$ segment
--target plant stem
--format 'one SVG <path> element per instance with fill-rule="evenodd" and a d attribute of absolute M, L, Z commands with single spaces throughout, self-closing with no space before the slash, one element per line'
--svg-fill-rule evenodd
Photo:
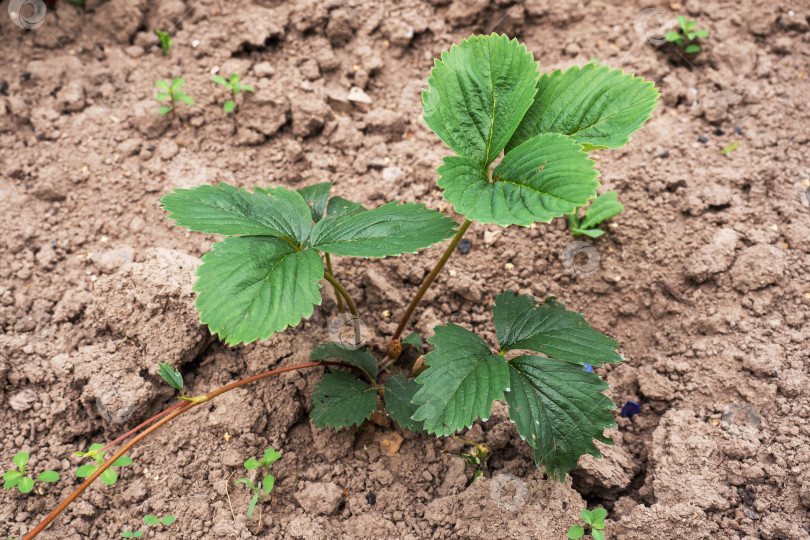
<path fill-rule="evenodd" d="M 230 384 L 202 396 L 197 400 L 182 403 L 180 407 L 154 424 L 127 443 L 116 453 L 108 459 L 73 492 L 63 501 L 41 522 L 30 532 L 24 536 L 22 540 L 30 540 L 36 537 L 105 471 L 118 459 L 123 456 L 140 441 L 161 427 L 175 418 L 200 404 L 238 387 L 269 377 L 292 371 L 314 367 L 331 365 L 350 368 L 357 371 L 363 371 L 350 364 L 344 362 L 330 361 L 319 361 L 280 368 L 252 376 Z"/>
<path fill-rule="evenodd" d="M 345 309 L 342 296 L 339 294 L 337 288 L 333 286 L 338 306 L 341 313 L 345 313 Z M 328 274 L 334 277 L 334 272 L 333 270 L 329 253 L 325 253 L 325 257 L 327 270 Z"/>
<path fill-rule="evenodd" d="M 348 293 L 345 289 L 337 280 L 334 276 L 329 273 L 324 274 L 325 279 L 331 283 L 337 292 L 338 292 L 343 296 L 346 301 L 348 306 L 351 313 L 355 318 L 359 318 L 359 316 L 355 306 Z"/>
<path fill-rule="evenodd" d="M 405 326 L 412 315 L 416 307 L 450 257 L 472 222 L 468 219 L 466 219 L 439 260 L 425 280 L 407 308 L 393 336 L 392 341 L 400 338 Z"/>

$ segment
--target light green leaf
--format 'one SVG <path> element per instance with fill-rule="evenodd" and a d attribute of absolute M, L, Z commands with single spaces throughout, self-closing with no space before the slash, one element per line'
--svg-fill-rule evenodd
<path fill-rule="evenodd" d="M 404 378 L 400 373 L 389 378 L 385 384 L 385 412 L 399 424 L 402 428 L 416 432 L 420 432 L 424 430 L 424 422 L 413 420 L 412 417 L 418 408 L 413 402 L 414 396 L 421 386 L 412 380 Z"/>
<path fill-rule="evenodd" d="M 86 464 L 77 468 L 76 473 L 76 477 L 87 477 L 92 475 L 98 468 L 98 466 L 94 464 Z"/>
<path fill-rule="evenodd" d="M 298 192 L 281 187 L 267 189 L 255 187 L 253 193 L 223 183 L 216 186 L 205 185 L 189 189 L 177 189 L 161 198 L 160 203 L 169 214 L 169 218 L 177 221 L 177 225 L 186 227 L 193 231 L 211 234 L 253 236 L 276 236 L 284 238 L 297 245 L 301 245 L 308 237 L 312 228 L 311 209 Z"/>
<path fill-rule="evenodd" d="M 127 456 L 123 456 L 119 458 L 110 466 L 115 467 L 122 467 L 127 466 L 132 464 L 133 462 L 132 458 L 131 458 Z"/>
<path fill-rule="evenodd" d="M 255 91 L 253 86 L 248 85 L 240 85 L 240 90 L 246 91 L 253 92 Z"/>
<path fill-rule="evenodd" d="M 613 364 L 621 363 L 622 357 L 618 351 L 619 345 L 612 339 L 592 329 L 581 314 L 566 310 L 564 305 L 555 301 L 551 297 L 542 303 L 527 295 L 516 296 L 512 291 L 507 290 L 497 296 L 493 308 L 496 333 L 502 351 L 525 349 L 534 351 L 550 357 L 581 365 L 588 364 L 599 367 L 606 363 Z"/>
<path fill-rule="evenodd" d="M 160 89 L 164 90 L 165 92 L 169 92 L 169 85 L 167 81 L 163 80 L 160 80 L 155 82 L 155 86 Z"/>
<path fill-rule="evenodd" d="M 607 510 L 603 508 L 596 508 L 591 512 L 594 522 L 601 521 L 602 521 L 606 518 L 607 514 Z"/>
<path fill-rule="evenodd" d="M 19 479 L 17 486 L 20 493 L 26 494 L 32 491 L 34 486 L 34 481 L 30 477 L 24 476 Z"/>
<path fill-rule="evenodd" d="M 234 481 L 234 485 L 237 485 L 241 483 L 246 484 L 252 491 L 257 492 L 258 492 L 258 488 L 248 479 L 246 478 L 242 478 L 235 482 Z"/>
<path fill-rule="evenodd" d="M 171 107 L 165 106 L 163 106 L 158 109 L 158 114 L 163 115 L 164 115 L 171 111 Z"/>
<path fill-rule="evenodd" d="M 262 465 L 261 464 L 258 460 L 251 458 L 244 462 L 244 467 L 248 470 L 253 470 L 258 468 Z"/>
<path fill-rule="evenodd" d="M 574 66 L 564 72 L 557 70 L 540 78 L 534 101 L 506 148 L 507 152 L 540 133 L 559 133 L 571 136 L 578 142 L 605 148 L 618 148 L 627 143 L 631 134 L 637 130 L 649 117 L 657 104 L 659 94 L 653 83 L 619 70 L 612 70 L 607 66 L 588 64 L 582 67 Z"/>
<path fill-rule="evenodd" d="M 156 96 L 156 100 L 161 101 L 165 101 L 163 100 L 169 99 L 170 96 L 169 95 L 165 93 L 159 92 Z"/>
<path fill-rule="evenodd" d="M 326 211 L 326 216 L 333 217 L 337 217 L 345 215 L 354 215 L 368 211 L 361 203 L 350 201 L 340 196 L 336 196 L 329 199 Z"/>
<path fill-rule="evenodd" d="M 599 530 L 604 529 L 606 523 L 602 520 L 598 520 L 594 519 L 593 523 L 591 525 L 592 529 Z"/>
<path fill-rule="evenodd" d="M 381 207 L 353 215 L 345 214 L 335 217 L 326 217 L 316 224 L 311 235 L 311 242 L 314 249 L 343 256 L 380 257 L 415 252 L 451 237 L 455 232 L 455 222 L 437 211 L 426 208 L 422 204 L 409 203 L 398 205 L 394 201 Z"/>
<path fill-rule="evenodd" d="M 18 468 L 22 471 L 29 460 L 30 456 L 24 452 L 19 452 L 14 456 L 13 461 Z"/>
<path fill-rule="evenodd" d="M 313 221 L 318 222 L 323 218 L 332 185 L 332 182 L 325 182 L 298 189 L 298 192 L 309 206 L 313 217 Z"/>
<path fill-rule="evenodd" d="M 252 515 L 255 506 L 258 500 L 259 496 L 257 492 L 252 498 L 249 504 L 247 515 L 247 518 L 250 519 Z"/>
<path fill-rule="evenodd" d="M 407 337 L 402 340 L 402 345 L 406 344 L 413 347 L 421 354 L 424 352 L 422 338 L 415 332 L 411 332 Z"/>
<path fill-rule="evenodd" d="M 262 459 L 262 463 L 265 467 L 269 467 L 273 463 L 281 457 L 281 453 L 277 451 L 272 447 L 268 447 L 265 451 Z"/>
<path fill-rule="evenodd" d="M 539 73 L 537 64 L 524 46 L 504 35 L 493 34 L 488 36 L 473 36 L 443 53 L 441 59 L 436 61 L 428 80 L 428 88 L 422 95 L 425 122 L 454 152 L 486 167 L 499 155 L 531 104 Z"/>
<path fill-rule="evenodd" d="M 591 511 L 587 510 L 588 509 L 585 509 L 581 510 L 580 514 L 583 520 L 584 521 L 589 525 L 591 525 L 593 521 L 593 517 Z"/>
<path fill-rule="evenodd" d="M 377 361 L 366 348 L 352 349 L 347 348 L 336 342 L 324 342 L 311 351 L 310 360 L 322 360 L 337 359 L 349 363 L 358 367 L 368 374 L 372 379 L 376 379 L 378 372 Z"/>
<path fill-rule="evenodd" d="M 180 100 L 188 105 L 194 105 L 195 101 L 191 97 L 186 94 L 182 92 L 176 92 L 175 95 L 176 100 Z"/>
<path fill-rule="evenodd" d="M 599 530 L 593 530 L 592 529 L 591 534 L 594 540 L 605 540 L 605 534 L 603 531 Z"/>
<path fill-rule="evenodd" d="M 441 176 L 437 184 L 444 189 L 444 199 L 454 204 L 456 211 L 463 214 L 469 219 L 485 223 L 494 223 L 505 226 L 515 224 L 527 226 L 537 221 L 549 222 L 554 218 L 570 213 L 593 197 L 599 184 L 596 180 L 598 173 L 593 167 L 594 163 L 576 142 L 569 137 L 557 134 L 542 134 L 529 140 L 510 151 L 493 171 L 493 182 L 489 182 L 486 172 L 471 159 L 460 157 L 447 157 L 438 171 Z"/>
<path fill-rule="evenodd" d="M 611 444 L 612 440 L 603 436 L 603 429 L 615 427 L 615 421 L 609 411 L 616 406 L 601 392 L 609 387 L 595 374 L 583 370 L 581 366 L 544 357 L 525 355 L 509 360 L 509 383 L 511 391 L 505 394 L 510 417 L 516 424 L 518 432 L 535 450 L 535 460 L 538 466 L 543 463 L 550 478 L 563 481 L 567 472 L 575 467 L 580 456 L 586 453 L 598 457 L 602 456 L 592 439 Z"/>
<path fill-rule="evenodd" d="M 574 540 L 581 538 L 584 534 L 584 528 L 580 525 L 575 525 L 570 528 L 567 535 L 569 539 Z"/>
<path fill-rule="evenodd" d="M 160 523 L 159 519 L 157 516 L 153 515 L 150 514 L 143 517 L 143 521 L 145 524 L 152 525 L 156 525 Z"/>
<path fill-rule="evenodd" d="M 122 533 L 122 537 L 127 538 L 132 538 L 134 537 L 134 533 L 131 531 L 125 531 Z"/>
<path fill-rule="evenodd" d="M 325 373 L 322 380 L 316 385 L 315 392 L 312 396 L 312 403 L 313 407 L 310 413 L 313 423 L 317 428 L 328 427 L 337 429 L 354 425 L 359 425 L 369 418 L 376 409 L 377 405 L 377 395 L 375 390 L 368 384 L 345 372 L 337 371 L 329 373 Z"/>
<path fill-rule="evenodd" d="M 265 492 L 265 494 L 269 494 L 272 490 L 274 486 L 275 479 L 272 474 L 268 474 L 264 476 L 262 482 L 262 486 Z"/>
<path fill-rule="evenodd" d="M 606 220 L 616 216 L 625 208 L 618 200 L 618 196 L 616 191 L 609 191 L 596 197 L 591 203 L 580 226 L 581 229 L 588 229 L 593 227 Z"/>
<path fill-rule="evenodd" d="M 707 30 L 703 29 L 698 29 L 700 30 L 696 30 L 691 34 L 696 38 L 704 38 L 708 37 L 709 33 Z"/>
<path fill-rule="evenodd" d="M 435 326 L 435 335 L 428 340 L 435 346 L 435 350 L 425 356 L 425 364 L 429 367 L 417 377 L 416 382 L 423 386 L 414 396 L 413 403 L 420 406 L 413 415 L 414 420 L 424 420 L 424 428 L 427 432 L 439 435 L 449 435 L 466 426 L 471 426 L 477 417 L 488 418 L 491 413 L 493 400 L 502 400 L 509 383 L 508 367 L 503 357 L 492 353 L 488 345 L 480 337 L 457 325 Z"/>
<path fill-rule="evenodd" d="M 180 78 L 173 78 L 171 85 L 174 90 L 176 90 L 182 87 L 185 83 L 184 79 Z"/>
<path fill-rule="evenodd" d="M 44 482 L 56 482 L 61 478 L 58 472 L 50 470 L 47 470 L 40 473 L 37 480 Z"/>
<path fill-rule="evenodd" d="M 159 369 L 158 374 L 172 387 L 179 391 L 183 391 L 184 385 L 182 374 L 178 370 L 173 368 L 168 364 L 159 362 Z"/>
<path fill-rule="evenodd" d="M 201 312 L 200 323 L 208 325 L 211 332 L 216 334 L 228 344 L 249 343 L 258 339 L 266 339 L 290 326 L 296 326 L 301 319 L 313 315 L 313 305 L 320 304 L 319 280 L 323 278 L 323 261 L 315 251 L 308 249 L 299 251 L 282 239 L 270 237 L 231 237 L 213 245 L 211 251 L 202 257 L 203 264 L 198 268 L 194 291 L 199 292 L 195 305 Z"/>
<path fill-rule="evenodd" d="M 7 489 L 17 486 L 22 475 L 20 471 L 14 470 L 10 470 L 5 473 L 3 477 L 4 484 L 2 488 Z"/>
<path fill-rule="evenodd" d="M 176 517 L 172 515 L 170 515 L 163 517 L 160 521 L 161 525 L 167 526 L 172 524 L 176 521 Z"/>
<path fill-rule="evenodd" d="M 108 469 L 101 473 L 101 478 L 104 483 L 108 485 L 112 485 L 116 482 L 118 478 L 118 474 L 114 471 L 110 469 Z"/>
<path fill-rule="evenodd" d="M 573 228 L 571 232 L 575 235 L 583 234 L 588 236 L 592 238 L 597 238 L 603 235 L 604 231 L 600 229 L 596 228 L 586 229 Z"/>
<path fill-rule="evenodd" d="M 231 100 L 227 100 L 223 105 L 223 108 L 224 112 L 228 113 L 232 112 L 235 108 L 235 102 Z"/>
<path fill-rule="evenodd" d="M 212 82 L 225 86 L 228 86 L 228 83 L 226 79 L 221 76 L 215 74 L 212 78 Z"/>
<path fill-rule="evenodd" d="M 699 52 L 702 48 L 697 44 L 690 44 L 684 49 L 684 53 L 686 54 L 690 54 Z"/>

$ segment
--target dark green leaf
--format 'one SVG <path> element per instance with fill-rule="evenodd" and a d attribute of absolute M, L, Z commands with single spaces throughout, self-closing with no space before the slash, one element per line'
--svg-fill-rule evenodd
<path fill-rule="evenodd" d="M 44 482 L 56 482 L 61 478 L 58 472 L 50 470 L 47 470 L 40 473 L 37 480 Z"/>
<path fill-rule="evenodd" d="M 310 413 L 313 423 L 317 428 L 328 427 L 337 429 L 354 425 L 360 425 L 371 416 L 377 406 L 377 395 L 374 389 L 368 384 L 345 372 L 336 371 L 329 373 L 325 373 L 322 380 L 318 383 L 312 398 L 313 407 Z"/>
<path fill-rule="evenodd" d="M 332 185 L 332 182 L 325 182 L 298 189 L 297 191 L 308 204 L 312 213 L 313 221 L 318 222 L 323 218 Z"/>
<path fill-rule="evenodd" d="M 322 360 L 337 359 L 351 364 L 360 368 L 368 374 L 372 379 L 376 379 L 378 371 L 377 361 L 373 356 L 366 348 L 352 349 L 344 347 L 342 344 L 335 342 L 324 342 L 311 351 L 310 360 Z"/>
<path fill-rule="evenodd" d="M 581 229 L 589 229 L 608 219 L 616 216 L 625 208 L 618 200 L 618 196 L 616 191 L 609 191 L 596 197 L 591 203 L 580 226 Z"/>
<path fill-rule="evenodd" d="M 160 522 L 158 517 L 150 514 L 143 517 L 143 521 L 145 524 L 152 525 L 156 525 Z"/>
<path fill-rule="evenodd" d="M 411 346 L 415 348 L 421 354 L 424 352 L 423 347 L 423 343 L 421 337 L 415 332 L 411 332 L 407 337 L 402 340 L 402 345 L 406 344 Z"/>
<path fill-rule="evenodd" d="M 451 237 L 455 232 L 455 224 L 453 220 L 434 210 L 429 209 L 420 204 L 409 203 L 398 205 L 395 201 L 378 208 L 353 215 L 346 214 L 336 217 L 326 217 L 316 224 L 311 235 L 312 247 L 318 250 L 343 256 L 380 257 L 415 252 Z"/>
<path fill-rule="evenodd" d="M 205 185 L 189 189 L 177 189 L 161 198 L 160 202 L 164 209 L 170 213 L 168 217 L 177 221 L 177 225 L 186 227 L 193 231 L 225 235 L 260 236 L 275 236 L 285 238 L 298 245 L 308 238 L 312 227 L 311 209 L 299 193 L 282 187 L 269 189 L 257 188 L 251 193 L 244 189 L 240 190 L 225 183 L 215 186 Z"/>
<path fill-rule="evenodd" d="M 526 114 L 506 147 L 507 151 L 541 133 L 559 133 L 571 136 L 578 142 L 591 144 L 593 148 L 617 148 L 627 143 L 631 134 L 637 130 L 649 117 L 657 104 L 659 94 L 652 83 L 619 70 L 612 70 L 607 66 L 588 64 L 582 67 L 574 66 L 564 72 L 557 70 L 540 78 L 533 104 Z"/>
<path fill-rule="evenodd" d="M 197 270 L 198 278 L 193 289 L 199 293 L 195 305 L 201 312 L 200 322 L 208 325 L 211 332 L 217 334 L 229 344 L 249 343 L 258 339 L 266 339 L 274 333 L 298 324 L 302 318 L 312 316 L 314 305 L 321 303 L 319 281 L 323 276 L 323 261 L 314 250 L 299 251 L 282 239 L 270 237 L 232 237 L 213 245 L 211 251 L 202 257 L 203 264 Z"/>
<path fill-rule="evenodd" d="M 424 430 L 437 435 L 449 435 L 466 426 L 471 426 L 477 417 L 488 418 L 491 413 L 493 400 L 502 400 L 509 383 L 509 377 L 507 365 L 503 357 L 493 354 L 488 346 L 480 337 L 456 324 L 434 327 L 435 335 L 428 340 L 435 346 L 435 350 L 425 356 L 425 364 L 429 367 L 417 377 L 416 382 L 423 386 L 414 396 L 413 403 L 420 406 L 413 415 L 413 420 L 424 420 Z"/>
<path fill-rule="evenodd" d="M 404 378 L 400 373 L 389 378 L 385 384 L 385 412 L 399 424 L 402 428 L 417 432 L 423 431 L 423 426 L 424 422 L 412 420 L 412 416 L 419 407 L 413 403 L 414 396 L 421 386 L 412 380 Z"/>
<path fill-rule="evenodd" d="M 489 36 L 473 36 L 443 53 L 441 59 L 436 61 L 428 80 L 428 89 L 422 93 L 425 122 L 451 149 L 481 165 L 487 166 L 499 155 L 531 104 L 539 73 L 537 64 L 524 46 L 504 35 L 493 34 Z"/>
<path fill-rule="evenodd" d="M 159 369 L 158 374 L 171 386 L 177 390 L 182 392 L 184 387 L 183 378 L 179 370 L 173 369 L 168 363 L 159 363 Z"/>
<path fill-rule="evenodd" d="M 623 359 L 618 352 L 618 345 L 615 341 L 592 329 L 581 314 L 566 310 L 564 305 L 549 298 L 544 303 L 536 302 L 532 296 L 525 295 L 517 296 L 510 290 L 497 295 L 493 309 L 496 333 L 501 349 L 505 351 L 522 349 L 535 351 L 550 357 L 578 364 L 589 364 L 598 367 L 606 363 L 619 364 Z"/>
<path fill-rule="evenodd" d="M 340 196 L 336 196 L 329 199 L 326 211 L 326 216 L 335 217 L 346 215 L 353 215 L 367 211 L 367 210 L 361 203 L 350 201 Z"/>
<path fill-rule="evenodd" d="M 535 450 L 535 459 L 538 465 L 544 464 L 549 477 L 563 481 L 567 472 L 575 467 L 580 456 L 587 453 L 597 457 L 602 457 L 592 438 L 611 445 L 612 440 L 603 436 L 603 429 L 615 427 L 615 421 L 609 411 L 616 406 L 601 392 L 610 386 L 595 374 L 583 370 L 581 366 L 543 357 L 524 355 L 509 360 L 510 390 L 506 395 L 510 418 L 515 422 L 518 432 Z"/>

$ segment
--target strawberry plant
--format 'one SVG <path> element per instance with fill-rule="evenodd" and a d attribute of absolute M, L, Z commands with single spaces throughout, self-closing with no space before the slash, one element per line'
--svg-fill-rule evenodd
<path fill-rule="evenodd" d="M 532 54 L 514 39 L 496 34 L 472 37 L 444 52 L 430 73 L 422 104 L 426 124 L 453 152 L 437 170 L 444 197 L 464 219 L 462 224 L 421 204 L 392 202 L 373 208 L 331 194 L 329 181 L 293 191 L 282 186 L 241 189 L 224 183 L 174 190 L 159 201 L 175 223 L 192 231 L 223 236 L 202 259 L 194 289 L 201 322 L 229 346 L 263 340 L 311 316 L 321 301 L 321 279 L 332 285 L 341 312 L 348 310 L 356 329 L 353 343 L 330 341 L 315 346 L 308 362 L 259 373 L 173 406 L 119 439 L 154 421 L 102 465 L 106 468 L 146 436 L 185 412 L 228 391 L 284 372 L 329 366 L 315 387 L 310 414 L 313 426 L 337 429 L 363 424 L 382 402 L 385 412 L 404 429 L 447 436 L 490 416 L 494 400 L 506 401 L 509 417 L 551 479 L 563 480 L 584 453 L 602 457 L 594 441 L 612 443 L 603 430 L 615 426 L 612 401 L 602 393 L 609 385 L 584 367 L 621 363 L 620 346 L 552 297 L 542 301 L 507 290 L 495 296 L 491 314 L 497 343 L 490 343 L 469 329 L 452 323 L 436 326 L 423 366 L 397 366 L 404 343 L 421 348 L 419 335 L 400 340 L 416 307 L 474 222 L 526 227 L 574 213 L 596 196 L 599 175 L 588 152 L 623 147 L 654 111 L 659 95 L 652 83 L 596 63 L 541 74 Z M 331 257 L 386 257 L 415 252 L 453 237 L 403 312 L 384 354 L 362 341 L 358 309 L 333 266 Z M 90 483 L 86 482 L 29 534 L 27 540 L 42 530 Z M 168 372 L 161 375 L 182 391 L 182 382 Z M 259 485 L 250 486 L 259 501 Z"/>
<path fill-rule="evenodd" d="M 26 452 L 19 452 L 14 456 L 13 461 L 17 468 L 6 471 L 3 476 L 3 488 L 6 489 L 17 487 L 20 493 L 26 494 L 30 492 L 34 489 L 34 480 L 26 474 L 26 467 L 30 457 Z M 37 481 L 48 482 L 57 482 L 60 477 L 58 472 L 50 470 L 44 470 L 37 477 Z"/>
<path fill-rule="evenodd" d="M 194 100 L 181 89 L 185 82 L 182 78 L 175 78 L 170 82 L 163 80 L 156 81 L 155 85 L 160 91 L 156 96 L 156 100 L 160 102 L 169 100 L 169 105 L 164 105 L 159 108 L 158 113 L 163 116 L 171 111 L 173 115 L 175 111 L 175 105 L 178 100 L 190 106 L 195 104 Z"/>
<path fill-rule="evenodd" d="M 604 234 L 604 231 L 595 226 L 619 214 L 625 207 L 617 200 L 617 191 L 610 191 L 598 196 L 592 200 L 583 218 L 579 219 L 577 211 L 568 215 L 569 225 L 573 235 L 585 235 L 596 238 Z"/>
<path fill-rule="evenodd" d="M 254 92 L 253 86 L 244 85 L 240 83 L 240 76 L 237 74 L 232 74 L 228 80 L 216 74 L 211 80 L 215 83 L 223 86 L 232 94 L 232 99 L 227 100 L 223 105 L 223 110 L 227 113 L 233 112 L 236 106 L 235 99 L 239 92 L 244 91 Z"/>

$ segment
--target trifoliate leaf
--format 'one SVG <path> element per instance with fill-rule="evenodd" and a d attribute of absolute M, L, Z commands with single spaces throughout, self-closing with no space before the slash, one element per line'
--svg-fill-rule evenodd
<path fill-rule="evenodd" d="M 298 189 L 297 191 L 308 204 L 312 213 L 313 221 L 318 222 L 323 218 L 332 185 L 332 182 L 325 182 Z"/>
<path fill-rule="evenodd" d="M 159 362 L 159 369 L 158 374 L 171 386 L 182 393 L 184 386 L 182 374 L 178 370 L 173 368 L 168 364 Z"/>
<path fill-rule="evenodd" d="M 368 384 L 345 372 L 337 371 L 329 373 L 325 373 L 322 380 L 316 385 L 315 392 L 312 396 L 313 407 L 310 413 L 313 423 L 317 428 L 328 427 L 337 429 L 354 425 L 359 425 L 369 418 L 377 407 L 377 395 L 375 390 Z"/>
<path fill-rule="evenodd" d="M 524 45 L 503 35 L 492 34 L 488 36 L 473 36 L 443 53 L 441 59 L 436 61 L 428 80 L 428 89 L 423 91 L 422 100 L 425 122 L 453 151 L 472 160 L 482 166 L 487 166 L 500 154 L 531 104 L 539 75 L 538 66 Z"/>
<path fill-rule="evenodd" d="M 332 217 L 336 217 L 344 215 L 353 215 L 367 211 L 367 208 L 363 207 L 362 203 L 350 201 L 340 196 L 336 196 L 329 199 L 326 210 L 326 216 Z"/>
<path fill-rule="evenodd" d="M 194 290 L 199 293 L 195 305 L 201 313 L 200 321 L 228 344 L 247 343 L 268 337 L 298 323 L 302 318 L 311 316 L 314 304 L 321 304 L 319 280 L 323 278 L 323 261 L 314 250 L 299 251 L 282 239 L 270 237 L 232 237 L 213 245 L 211 251 L 202 257 L 203 264 L 198 268 Z M 307 219 L 312 220 L 308 208 Z"/>
<path fill-rule="evenodd" d="M 310 356 L 310 360 L 322 360 L 337 359 L 351 364 L 360 368 L 368 374 L 372 379 L 376 379 L 378 368 L 376 360 L 367 349 L 363 348 L 353 349 L 347 348 L 341 344 L 336 342 L 324 342 L 311 351 Z"/>
<path fill-rule="evenodd" d="M 544 303 L 536 302 L 532 296 L 525 295 L 517 296 L 510 290 L 497 295 L 493 309 L 496 334 L 502 351 L 525 349 L 568 362 L 599 367 L 606 363 L 615 364 L 621 363 L 622 358 L 618 351 L 619 345 L 612 339 L 592 329 L 581 314 L 566 310 L 564 305 L 549 298 Z"/>
<path fill-rule="evenodd" d="M 423 422 L 411 419 L 419 406 L 413 403 L 413 398 L 416 392 L 420 389 L 420 385 L 412 380 L 404 378 L 400 373 L 389 378 L 385 384 L 385 412 L 399 424 L 402 428 L 417 432 L 423 431 Z"/>
<path fill-rule="evenodd" d="M 177 189 L 161 198 L 160 202 L 164 209 L 170 213 L 169 218 L 177 221 L 177 225 L 186 227 L 193 231 L 213 234 L 251 236 L 275 236 L 285 238 L 299 246 L 307 239 L 312 228 L 312 213 L 309 206 L 299 193 L 282 187 L 265 189 L 256 187 L 252 193 L 244 189 L 240 190 L 225 183 L 215 186 L 205 185 L 189 189 Z"/>
<path fill-rule="evenodd" d="M 586 204 L 596 193 L 598 172 L 593 168 L 594 163 L 576 142 L 569 137 L 557 134 L 544 134 L 536 137 L 511 150 L 494 170 L 490 183 L 486 170 L 472 160 L 464 157 L 447 157 L 437 171 L 441 176 L 437 184 L 444 189 L 444 198 L 455 206 L 455 210 L 470 219 L 485 223 L 494 223 L 505 226 L 514 224 L 527 226 L 537 221 L 548 222 L 552 219 L 573 212 L 577 208 Z"/>
<path fill-rule="evenodd" d="M 586 149 L 617 148 L 627 143 L 631 134 L 641 127 L 650 116 L 658 102 L 659 93 L 652 83 L 619 70 L 612 70 L 607 66 L 598 66 L 591 63 L 582 67 L 573 66 L 564 72 L 558 70 L 540 77 L 534 101 L 506 147 L 507 152 L 535 136 L 544 133 L 558 133 L 570 136 L 580 143 L 589 145 Z"/>
<path fill-rule="evenodd" d="M 424 430 L 437 435 L 449 435 L 466 426 L 471 426 L 478 417 L 488 418 L 491 413 L 493 400 L 502 400 L 509 383 L 508 367 L 503 357 L 492 353 L 488 345 L 477 335 L 457 325 L 435 326 L 435 335 L 428 340 L 435 346 L 435 350 L 425 356 L 425 365 L 430 366 L 415 379 L 422 387 L 412 399 L 419 407 L 413 416 L 413 420 L 424 420 Z"/>
<path fill-rule="evenodd" d="M 160 523 L 160 521 L 158 517 L 150 514 L 143 517 L 143 521 L 145 524 L 152 525 L 156 525 Z"/>
<path fill-rule="evenodd" d="M 453 220 L 434 210 L 429 209 L 420 204 L 410 203 L 399 205 L 394 201 L 381 207 L 353 215 L 345 214 L 335 217 L 326 217 L 316 224 L 311 234 L 311 244 L 314 249 L 343 256 L 380 257 L 415 252 L 451 237 L 455 232 L 455 224 Z"/>
<path fill-rule="evenodd" d="M 579 227 L 581 229 L 588 229 L 593 227 L 606 220 L 616 216 L 625 208 L 618 200 L 618 196 L 616 191 L 609 191 L 596 197 L 591 203 Z"/>
<path fill-rule="evenodd" d="M 47 470 L 40 473 L 37 480 L 44 482 L 56 482 L 61 478 L 58 472 L 50 470 Z"/>
<path fill-rule="evenodd" d="M 508 364 L 510 391 L 505 393 L 510 417 L 516 424 L 518 433 L 535 449 L 535 459 L 538 465 L 544 464 L 549 477 L 563 481 L 567 472 L 575 467 L 580 456 L 587 453 L 597 457 L 602 457 L 592 438 L 611 445 L 612 440 L 603 436 L 603 429 L 615 427 L 614 418 L 608 411 L 616 407 L 602 392 L 610 385 L 600 380 L 598 375 L 583 370 L 580 366 L 544 357 L 525 355 L 511 359 Z"/>

